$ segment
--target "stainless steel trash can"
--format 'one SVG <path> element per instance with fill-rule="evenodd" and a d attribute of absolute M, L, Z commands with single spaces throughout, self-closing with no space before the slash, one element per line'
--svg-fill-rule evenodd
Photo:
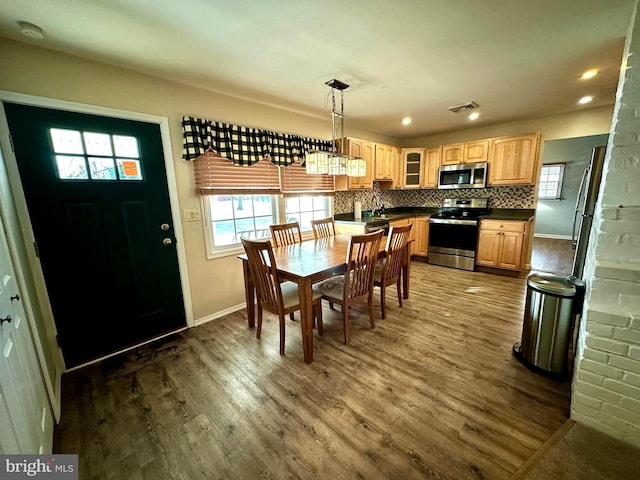
<path fill-rule="evenodd" d="M 568 278 L 552 274 L 534 273 L 527 278 L 527 293 L 521 342 L 514 345 L 513 350 L 514 354 L 526 365 L 555 375 L 561 375 L 566 372 L 568 351 L 571 339 L 571 331 L 575 309 L 574 303 L 576 300 L 577 288 Z"/>

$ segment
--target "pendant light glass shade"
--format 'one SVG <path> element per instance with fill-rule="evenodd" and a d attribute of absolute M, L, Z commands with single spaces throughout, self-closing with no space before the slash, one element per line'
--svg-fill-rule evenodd
<path fill-rule="evenodd" d="M 346 170 L 348 176 L 353 177 L 364 177 L 366 174 L 366 162 L 364 159 L 352 157 L 347 161 Z"/>
<path fill-rule="evenodd" d="M 312 150 L 306 153 L 305 158 L 306 174 L 317 174 L 344 175 L 358 177 L 366 176 L 366 164 L 365 160 L 339 152 L 337 146 L 340 142 L 340 140 L 345 138 L 344 133 L 344 100 L 343 91 L 350 86 L 338 80 L 334 79 L 325 83 L 331 88 L 332 112 L 331 110 L 332 122 L 332 147 L 331 151 Z M 341 96 L 340 111 L 338 112 L 336 108 L 335 93 L 336 89 L 340 91 Z"/>
<path fill-rule="evenodd" d="M 331 154 L 327 152 L 316 150 L 307 152 L 305 159 L 306 174 L 325 174 L 329 173 L 329 158 Z"/>
<path fill-rule="evenodd" d="M 345 156 L 339 155 L 333 155 L 329 158 L 329 162 L 328 175 L 347 175 L 347 168 L 348 160 Z"/>

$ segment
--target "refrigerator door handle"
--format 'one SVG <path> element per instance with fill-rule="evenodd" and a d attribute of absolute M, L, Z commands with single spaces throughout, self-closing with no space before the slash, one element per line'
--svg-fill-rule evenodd
<path fill-rule="evenodd" d="M 577 245 L 576 228 L 578 220 L 578 216 L 584 216 L 580 214 L 580 205 L 582 194 L 584 190 L 589 172 L 588 168 L 584 170 L 581 182 L 579 188 L 576 201 L 576 205 L 575 209 L 572 230 L 572 248 L 576 248 Z"/>

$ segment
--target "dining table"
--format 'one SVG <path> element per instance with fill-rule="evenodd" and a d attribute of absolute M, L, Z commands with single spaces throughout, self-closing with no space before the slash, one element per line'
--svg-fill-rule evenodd
<path fill-rule="evenodd" d="M 291 281 L 298 284 L 298 292 L 300 305 L 301 327 L 304 361 L 310 364 L 313 360 L 313 285 L 332 276 L 342 274 L 346 271 L 347 252 L 351 235 L 344 234 L 327 237 L 307 240 L 299 243 L 272 248 L 280 281 Z M 255 290 L 246 254 L 242 254 L 237 257 L 242 260 L 248 323 L 249 328 L 255 328 Z M 403 298 L 408 298 L 409 288 L 409 274 L 410 264 L 407 245 L 402 271 Z M 386 236 L 380 242 L 379 257 L 385 257 Z"/>

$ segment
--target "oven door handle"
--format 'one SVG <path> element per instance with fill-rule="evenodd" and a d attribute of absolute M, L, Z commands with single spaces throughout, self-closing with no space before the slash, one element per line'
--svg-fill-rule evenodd
<path fill-rule="evenodd" d="M 448 219 L 437 219 L 431 218 L 429 223 L 438 224 L 442 224 L 465 225 L 469 225 L 474 226 L 478 224 L 479 223 L 475 220 L 470 220 Z"/>

